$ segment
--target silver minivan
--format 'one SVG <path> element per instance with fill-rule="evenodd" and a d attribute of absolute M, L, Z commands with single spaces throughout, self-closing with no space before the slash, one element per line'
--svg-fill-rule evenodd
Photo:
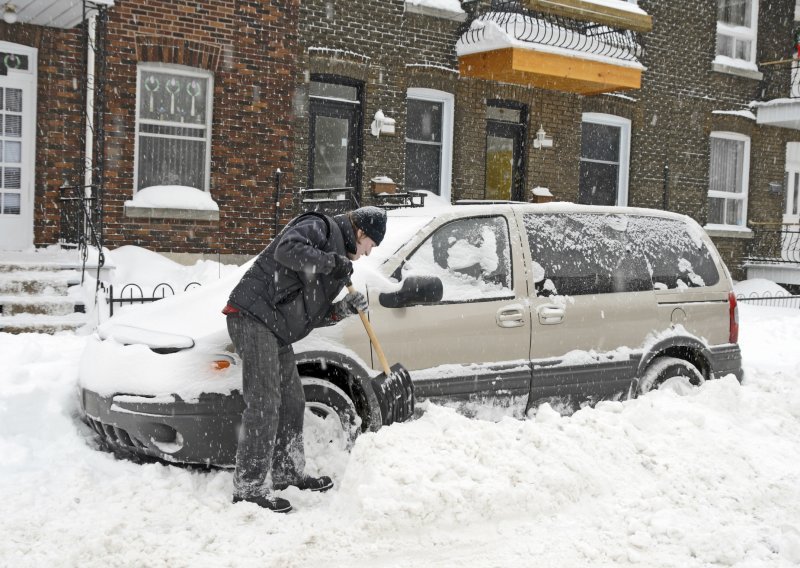
<path fill-rule="evenodd" d="M 508 396 L 523 397 L 529 410 L 544 401 L 557 401 L 564 410 L 603 399 L 629 398 L 676 381 L 686 386 L 731 374 L 742 380 L 736 302 L 729 273 L 710 239 L 698 224 L 686 216 L 656 210 L 585 206 L 570 204 L 470 204 L 390 211 L 386 238 L 370 257 L 357 261 L 354 282 L 370 300 L 369 318 L 389 359 L 402 363 L 411 373 L 417 399 L 455 399 Z M 223 282 L 127 313 L 104 324 L 86 349 L 81 367 L 81 401 L 85 419 L 113 449 L 179 462 L 230 465 L 235 461 L 236 434 L 243 404 L 239 391 L 240 368 L 219 312 L 240 273 Z M 370 381 L 381 367 L 357 316 L 317 330 L 294 347 L 310 413 L 334 420 L 347 444 L 359 433 L 387 425 L 386 402 Z M 179 315 L 191 309 L 191 323 Z"/>

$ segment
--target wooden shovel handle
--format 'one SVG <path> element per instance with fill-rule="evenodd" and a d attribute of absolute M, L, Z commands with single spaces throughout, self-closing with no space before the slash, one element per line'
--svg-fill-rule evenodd
<path fill-rule="evenodd" d="M 384 372 L 388 377 L 391 373 L 390 367 L 380 344 L 372 326 L 367 317 L 361 310 L 357 310 L 366 331 L 378 357 Z M 348 284 L 347 287 L 348 292 L 352 294 L 356 292 L 352 284 Z"/>

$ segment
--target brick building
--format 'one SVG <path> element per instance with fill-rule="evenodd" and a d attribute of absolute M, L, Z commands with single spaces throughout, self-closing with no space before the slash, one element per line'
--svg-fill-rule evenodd
<path fill-rule="evenodd" d="M 610 0 L 598 4 L 590 0 L 357 0 L 166 2 L 117 0 L 106 10 L 105 43 L 105 137 L 100 159 L 106 246 L 136 244 L 176 256 L 219 255 L 236 260 L 257 252 L 291 214 L 310 206 L 334 210 L 367 203 L 391 204 L 419 200 L 415 192 L 425 190 L 448 199 L 533 199 L 533 188 L 546 187 L 558 200 L 664 208 L 688 214 L 708 228 L 737 278 L 745 277 L 744 263 L 765 235 L 797 222 L 799 147 L 800 104 L 792 99 L 794 0 Z M 38 48 L 37 124 L 32 243 L 45 246 L 59 240 L 61 186 L 81 183 L 84 140 L 81 43 L 86 25 L 55 28 L 20 15 L 20 23 L 0 25 L 3 49 Z M 211 207 L 187 207 L 198 195 L 176 200 L 177 205 L 132 197 L 152 185 L 164 195 L 176 186 L 190 186 L 213 201 Z M 790 284 L 795 276 L 774 274 L 750 262 L 750 269 Z M 401 197 L 374 196 L 372 189 L 393 190 Z"/>

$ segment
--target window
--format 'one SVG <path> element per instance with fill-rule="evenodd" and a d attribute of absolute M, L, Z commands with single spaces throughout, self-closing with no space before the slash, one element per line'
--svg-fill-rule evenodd
<path fill-rule="evenodd" d="M 135 186 L 137 190 L 153 186 L 168 185 L 188 186 L 208 192 L 209 184 L 213 78 L 210 72 L 178 66 L 143 64 L 138 67 L 137 110 L 137 125 Z"/>
<path fill-rule="evenodd" d="M 524 170 L 525 156 L 524 147 L 526 114 L 524 106 L 511 103 L 498 102 L 489 104 L 487 110 L 485 198 L 503 200 L 524 200 Z"/>
<path fill-rule="evenodd" d="M 754 70 L 758 70 L 755 66 L 758 10 L 758 0 L 718 0 L 717 33 L 716 55 L 723 57 L 752 64 Z"/>
<path fill-rule="evenodd" d="M 412 274 L 434 275 L 440 278 L 443 284 L 443 302 L 452 302 L 513 297 L 512 286 L 511 256 L 508 225 L 504 217 L 480 217 L 463 219 L 448 223 L 439 228 L 417 249 L 403 266 L 403 277 Z"/>
<path fill-rule="evenodd" d="M 710 143 L 710 162 L 708 216 L 708 224 L 712 228 L 746 228 L 749 169 L 750 139 L 744 135 L 727 132 L 712 132 Z"/>
<path fill-rule="evenodd" d="M 528 214 L 523 217 L 533 262 L 534 287 L 538 296 L 600 294 L 711 286 L 719 282 L 719 274 L 710 251 L 699 234 L 694 234 L 686 223 L 673 219 L 620 215 L 572 214 Z"/>
<path fill-rule="evenodd" d="M 635 249 L 627 236 L 628 218 L 620 215 L 609 216 L 584 214 L 564 215 L 548 215 L 528 214 L 523 217 L 533 262 L 534 286 L 537 296 L 601 294 L 652 290 L 653 286 L 647 264 L 641 252 Z"/>
<path fill-rule="evenodd" d="M 628 175 L 630 144 L 630 120 L 612 115 L 592 113 L 584 113 L 582 126 L 579 193 L 579 203 L 597 205 L 627 205 L 628 193 Z"/>
<path fill-rule="evenodd" d="M 360 185 L 361 127 L 362 119 L 361 90 L 359 84 L 341 79 L 330 79 L 323 77 L 314 77 L 310 84 L 310 112 L 309 187 L 316 189 L 358 189 Z"/>
<path fill-rule="evenodd" d="M 412 88 L 408 90 L 406 132 L 405 186 L 407 190 L 426 190 L 450 200 L 452 156 L 452 131 L 454 98 L 452 94 L 428 89 Z"/>

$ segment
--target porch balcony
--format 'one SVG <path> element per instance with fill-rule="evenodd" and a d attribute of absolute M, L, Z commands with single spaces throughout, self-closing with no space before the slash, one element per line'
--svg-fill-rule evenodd
<path fill-rule="evenodd" d="M 751 105 L 756 112 L 757 123 L 772 126 L 800 130 L 800 60 L 794 58 L 762 63 L 760 64 L 763 74 L 763 78 L 761 86 L 761 100 Z"/>
<path fill-rule="evenodd" d="M 640 31 L 649 31 L 652 26 L 650 17 L 634 5 L 618 0 L 596 3 L 589 0 L 495 0 L 490 11 L 479 15 L 471 21 L 457 41 L 456 48 L 459 59 L 459 72 L 463 76 L 586 95 L 622 90 L 640 89 L 643 68 L 639 60 L 642 54 Z"/>
<path fill-rule="evenodd" d="M 751 223 L 754 236 L 749 248 L 744 264 L 749 279 L 756 278 L 765 278 L 779 283 L 795 286 L 800 285 L 800 224 L 762 223 Z"/>

